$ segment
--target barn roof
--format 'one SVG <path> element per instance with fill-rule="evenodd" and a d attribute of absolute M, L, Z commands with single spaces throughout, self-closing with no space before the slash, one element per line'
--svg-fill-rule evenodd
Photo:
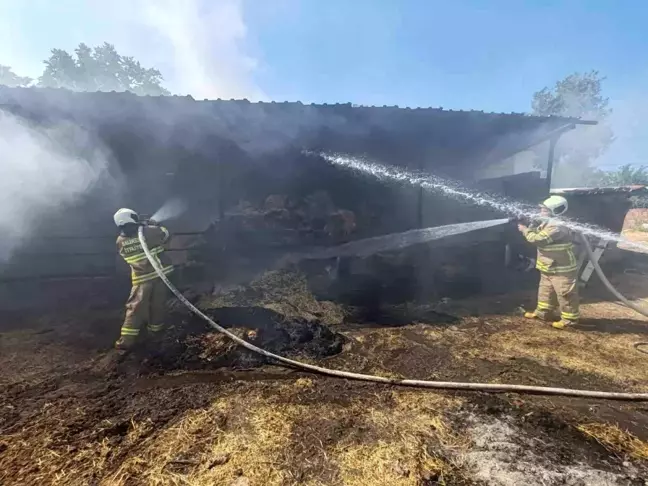
<path fill-rule="evenodd" d="M 401 108 L 397 106 L 359 106 L 350 104 L 304 104 L 300 102 L 250 102 L 246 100 L 195 100 L 190 96 L 137 96 L 131 93 L 103 92 L 81 93 L 58 89 L 0 87 L 0 107 L 33 119 L 48 119 L 59 116 L 74 118 L 86 125 L 109 126 L 114 130 L 136 131 L 141 135 L 146 132 L 166 138 L 178 136 L 195 140 L 214 136 L 230 140 L 246 150 L 263 152 L 289 145 L 313 150 L 343 152 L 353 154 L 361 153 L 382 162 L 418 168 L 454 169 L 488 163 L 511 155 L 578 125 L 591 125 L 597 122 L 573 118 L 533 116 L 521 113 L 492 113 L 473 110 L 467 111 L 438 108 Z"/>
<path fill-rule="evenodd" d="M 629 196 L 646 193 L 648 188 L 644 185 L 628 185 L 624 186 L 597 187 L 591 188 L 557 188 L 550 191 L 551 194 L 573 196 L 584 196 L 607 195 L 615 194 L 618 195 L 625 195 Z"/>

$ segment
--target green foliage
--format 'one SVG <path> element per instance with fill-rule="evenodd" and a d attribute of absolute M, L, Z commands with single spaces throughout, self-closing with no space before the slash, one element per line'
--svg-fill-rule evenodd
<path fill-rule="evenodd" d="M 618 170 L 610 172 L 601 172 L 598 185 L 603 186 L 616 186 L 639 185 L 648 185 L 648 166 L 642 166 L 637 167 L 627 164 L 620 167 Z M 648 196 L 634 196 L 630 198 L 633 207 L 638 208 L 648 208 Z"/>
<path fill-rule="evenodd" d="M 633 208 L 639 208 L 644 209 L 648 208 L 648 197 L 644 196 L 634 196 L 630 198 L 630 200 Z"/>
<path fill-rule="evenodd" d="M 609 186 L 617 186 L 632 185 L 636 184 L 641 185 L 648 185 L 648 167 L 644 166 L 635 167 L 630 164 L 622 165 L 618 170 L 611 172 L 603 172 L 601 178 L 601 184 Z"/>
<path fill-rule="evenodd" d="M 44 61 L 45 69 L 39 80 L 39 87 L 65 88 L 77 91 L 130 91 L 139 95 L 168 95 L 169 93 L 161 84 L 163 77 L 157 69 L 142 67 L 140 63 L 131 57 L 121 56 L 111 44 L 105 43 L 101 46 L 91 48 L 82 43 L 75 50 L 75 57 L 60 49 L 53 49 L 49 58 Z"/>
<path fill-rule="evenodd" d="M 44 61 L 45 68 L 38 80 L 38 87 L 64 88 L 76 91 L 130 91 L 139 95 L 166 95 L 171 94 L 161 84 L 163 80 L 161 73 L 156 69 L 142 67 L 140 63 L 131 57 L 120 55 L 112 44 L 105 43 L 101 46 L 91 48 L 82 43 L 75 50 L 74 56 L 61 49 L 52 49 L 50 57 Z M 28 77 L 17 76 L 9 66 L 0 65 L 0 84 L 11 87 L 28 86 L 34 81 Z"/>
<path fill-rule="evenodd" d="M 597 185 L 602 173 L 591 166 L 592 161 L 604 153 L 614 140 L 613 132 L 606 121 L 611 112 L 608 99 L 602 95 L 602 84 L 605 78 L 600 76 L 598 70 L 587 73 L 574 73 L 557 82 L 553 88 L 544 88 L 533 95 L 532 106 L 534 114 L 542 116 L 554 116 L 573 117 L 599 121 L 597 126 L 577 126 L 576 129 L 563 135 L 556 146 L 553 180 L 553 185 L 567 187 Z"/>
<path fill-rule="evenodd" d="M 11 87 L 21 87 L 28 86 L 32 81 L 32 79 L 28 77 L 23 77 L 18 75 L 14 73 L 10 67 L 2 65 L 0 65 L 0 85 L 3 85 Z"/>
<path fill-rule="evenodd" d="M 602 82 L 606 79 L 600 76 L 598 71 L 592 71 L 588 73 L 574 73 L 557 82 L 552 90 L 546 87 L 534 94 L 532 104 L 534 114 L 542 116 L 552 116 L 579 117 L 597 120 L 605 119 L 612 111 L 608 108 L 609 98 L 602 97 Z"/>

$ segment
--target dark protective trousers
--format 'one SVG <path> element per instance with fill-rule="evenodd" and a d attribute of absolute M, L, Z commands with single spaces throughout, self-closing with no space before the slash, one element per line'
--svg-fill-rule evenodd
<path fill-rule="evenodd" d="M 121 341 L 127 345 L 133 344 L 137 341 L 141 334 L 147 331 L 152 334 L 159 333 L 165 329 L 164 319 L 165 317 L 165 305 L 168 293 L 168 288 L 160 278 L 132 286 L 131 292 L 126 304 L 126 314 L 121 330 Z"/>
<path fill-rule="evenodd" d="M 537 308 L 535 314 L 542 318 L 547 318 L 551 315 L 556 315 L 559 309 L 561 319 L 565 321 L 576 322 L 580 318 L 579 305 L 578 278 L 578 273 L 551 275 L 541 273 L 540 283 L 539 283 Z"/>

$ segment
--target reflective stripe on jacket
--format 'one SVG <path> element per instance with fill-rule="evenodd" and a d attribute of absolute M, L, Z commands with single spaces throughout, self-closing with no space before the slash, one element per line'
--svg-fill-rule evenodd
<path fill-rule="evenodd" d="M 571 231 L 567 227 L 551 222 L 541 224 L 536 228 L 530 228 L 524 232 L 525 239 L 537 247 L 537 259 L 536 268 L 541 272 L 549 275 L 566 274 L 576 272 L 578 268 L 577 260 L 574 252 L 574 248 Z"/>
<path fill-rule="evenodd" d="M 117 239 L 117 246 L 119 253 L 131 267 L 131 277 L 133 285 L 139 284 L 159 278 L 155 270 L 147 258 L 142 248 L 137 236 L 133 237 L 121 235 Z M 161 226 L 147 226 L 144 230 L 145 237 L 151 253 L 156 260 L 165 275 L 171 274 L 175 268 L 165 259 L 163 246 L 168 240 L 170 235 L 167 229 Z"/>

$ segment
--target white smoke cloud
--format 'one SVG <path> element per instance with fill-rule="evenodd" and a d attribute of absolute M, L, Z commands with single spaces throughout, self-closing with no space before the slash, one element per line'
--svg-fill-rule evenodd
<path fill-rule="evenodd" d="M 243 5 L 241 0 L 218 0 L 210 2 L 203 2 L 196 0 L 175 1 L 171 0 L 140 0 L 140 7 L 143 14 L 141 19 L 144 24 L 155 31 L 170 48 L 168 52 L 173 58 L 174 75 L 177 79 L 181 90 L 197 98 L 238 98 L 247 98 L 253 102 L 266 98 L 262 91 L 254 84 L 253 75 L 258 63 L 256 59 L 245 53 L 244 46 L 248 33 L 243 17 Z"/>
<path fill-rule="evenodd" d="M 253 80 L 258 61 L 248 54 L 248 30 L 244 20 L 243 0 L 115 0 L 111 2 L 78 0 L 16 2 L 0 0 L 0 58 L 0 64 L 11 66 L 16 74 L 38 78 L 51 48 L 60 48 L 72 53 L 80 42 L 95 46 L 110 41 L 122 55 L 132 56 L 145 66 L 158 68 L 165 78 L 165 86 L 177 94 L 190 94 L 196 98 L 246 98 L 255 101 L 266 98 Z M 97 186 L 112 181 L 109 171 L 109 154 L 80 127 L 58 123 L 53 127 L 31 127 L 23 120 L 0 110 L 0 261 L 6 260 L 20 244 L 28 240 L 42 221 L 53 221 L 66 212 L 61 209 L 77 204 Z M 177 205 L 163 208 L 167 212 L 179 211 Z"/>
<path fill-rule="evenodd" d="M 616 170 L 621 166 L 627 164 L 638 166 L 648 165 L 648 129 L 646 125 L 646 119 L 648 119 L 648 91 L 630 91 L 623 96 L 611 101 L 614 110 L 610 116 L 609 122 L 614 132 L 615 139 L 610 148 L 595 164 L 605 170 Z"/>
<path fill-rule="evenodd" d="M 62 209 L 78 201 L 108 174 L 108 160 L 106 152 L 78 126 L 59 123 L 55 127 L 39 128 L 29 126 L 25 121 L 0 110 L 0 261 L 7 259 L 18 246 L 32 235 L 37 221 L 44 216 L 55 213 L 60 216 Z"/>

